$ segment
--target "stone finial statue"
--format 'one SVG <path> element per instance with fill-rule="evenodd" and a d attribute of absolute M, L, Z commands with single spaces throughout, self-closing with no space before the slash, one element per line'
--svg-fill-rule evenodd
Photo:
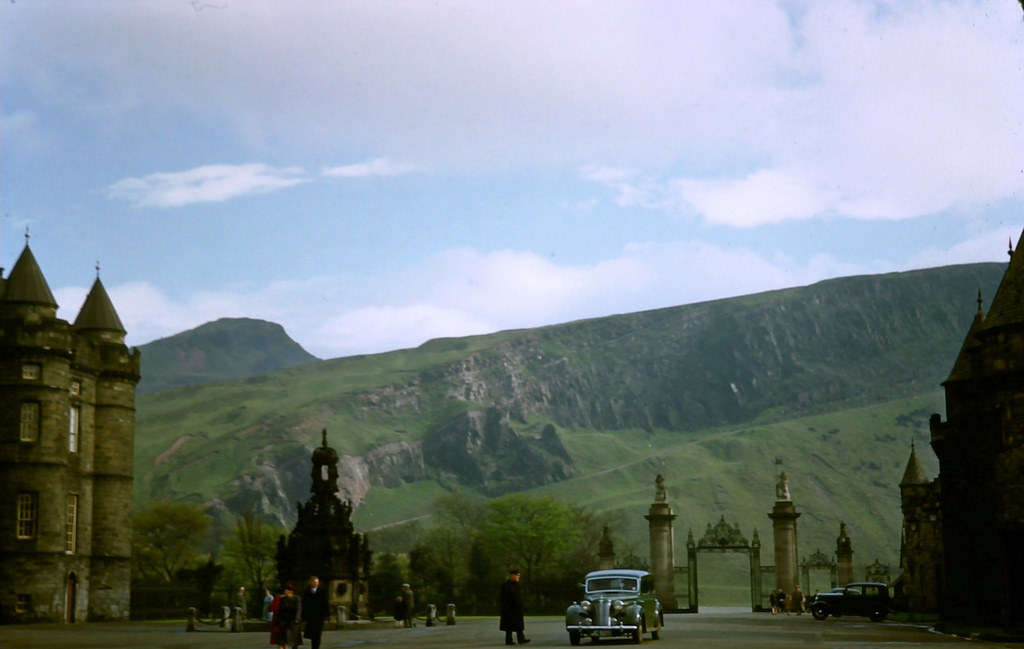
<path fill-rule="evenodd" d="M 776 498 L 780 501 L 791 501 L 791 496 L 788 483 L 788 479 L 785 472 L 780 473 L 779 481 L 776 486 Z"/>
<path fill-rule="evenodd" d="M 655 502 L 666 502 L 667 498 L 666 488 L 664 483 L 664 479 L 662 475 L 658 474 L 656 478 L 656 485 Z"/>

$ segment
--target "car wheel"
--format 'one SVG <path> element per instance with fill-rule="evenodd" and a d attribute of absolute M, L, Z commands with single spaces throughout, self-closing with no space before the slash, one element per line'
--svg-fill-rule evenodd
<path fill-rule="evenodd" d="M 575 646 L 579 645 L 581 640 L 581 636 L 579 631 L 570 631 L 569 636 L 570 644 Z"/>
<path fill-rule="evenodd" d="M 869 619 L 873 622 L 881 622 L 886 618 L 887 614 L 885 610 L 880 609 L 874 611 L 870 614 Z"/>
<path fill-rule="evenodd" d="M 639 644 L 643 641 L 642 631 L 642 627 L 637 626 L 639 627 L 633 631 L 632 640 L 634 644 Z"/>
<path fill-rule="evenodd" d="M 651 639 L 654 640 L 658 640 L 660 636 L 660 629 L 656 628 L 655 630 L 651 631 Z"/>
<path fill-rule="evenodd" d="M 819 604 L 812 607 L 812 613 L 813 617 L 817 620 L 823 620 L 827 618 L 829 614 L 827 607 Z"/>

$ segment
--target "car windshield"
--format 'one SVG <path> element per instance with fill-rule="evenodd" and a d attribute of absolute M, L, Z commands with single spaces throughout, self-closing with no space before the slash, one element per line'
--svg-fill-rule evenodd
<path fill-rule="evenodd" d="M 637 579 L 630 577 L 602 577 L 592 579 L 587 582 L 587 592 L 615 591 L 623 591 L 638 592 L 638 583 Z"/>

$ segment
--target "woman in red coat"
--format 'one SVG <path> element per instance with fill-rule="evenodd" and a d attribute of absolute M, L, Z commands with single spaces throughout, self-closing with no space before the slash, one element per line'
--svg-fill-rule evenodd
<path fill-rule="evenodd" d="M 285 584 L 282 596 L 277 599 L 276 608 L 272 622 L 271 638 L 271 644 L 275 644 L 281 649 L 288 649 L 296 647 L 302 642 L 299 632 L 301 618 L 301 600 L 295 596 L 293 584 Z"/>

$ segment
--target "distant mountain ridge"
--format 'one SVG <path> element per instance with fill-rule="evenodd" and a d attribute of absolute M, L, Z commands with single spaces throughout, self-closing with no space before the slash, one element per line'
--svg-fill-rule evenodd
<path fill-rule="evenodd" d="M 994 262 L 828 280 L 813 285 L 689 305 L 480 336 L 430 341 L 414 349 L 312 362 L 238 380 L 140 396 L 137 401 L 136 504 L 167 498 L 209 502 L 220 515 L 238 514 L 248 508 L 285 523 L 294 520 L 295 503 L 309 496 L 309 455 L 324 427 L 341 460 L 339 490 L 356 504 L 357 524 L 387 525 L 425 512 L 435 494 L 458 487 L 491 496 L 525 489 L 552 494 L 626 518 L 622 533 L 637 543 L 636 513 L 649 505 L 654 473 L 664 472 L 688 518 L 715 520 L 726 513 L 764 519 L 757 485 L 774 485 L 772 457 L 785 457 L 796 499 L 808 510 L 803 524 L 819 523 L 823 530 L 801 531 L 801 541 L 827 543 L 841 517 L 868 551 L 889 552 L 898 541 L 898 484 L 912 438 L 927 446 L 927 416 L 941 407 L 940 384 L 948 374 L 977 308 L 976 295 L 992 297 L 1006 266 Z"/>
<path fill-rule="evenodd" d="M 248 378 L 283 368 L 319 360 L 290 338 L 280 324 L 249 318 L 222 318 L 184 332 L 139 346 L 142 353 L 143 371 L 137 390 L 140 394 L 217 381 Z"/>

